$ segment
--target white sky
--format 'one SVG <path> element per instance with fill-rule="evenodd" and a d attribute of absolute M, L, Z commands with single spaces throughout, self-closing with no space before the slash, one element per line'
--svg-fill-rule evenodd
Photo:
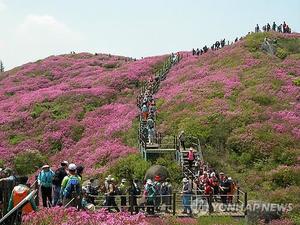
<path fill-rule="evenodd" d="M 289 23 L 293 30 L 300 31 L 300 0 L 253 0 L 249 1 L 235 0 L 184 0 L 153 0 L 149 1 L 143 0 L 55 0 L 0 0 L 0 59 L 4 62 L 4 66 L 9 69 L 22 64 L 44 58 L 50 55 L 68 53 L 72 51 L 79 52 L 84 51 L 109 53 L 130 56 L 138 58 L 145 56 L 164 54 L 181 50 L 189 50 L 194 47 L 202 47 L 206 44 L 209 46 L 218 39 L 225 38 L 231 40 L 238 36 L 245 35 L 248 31 L 253 30 L 256 23 L 262 25 L 268 22 L 282 23 L 284 20 Z"/>

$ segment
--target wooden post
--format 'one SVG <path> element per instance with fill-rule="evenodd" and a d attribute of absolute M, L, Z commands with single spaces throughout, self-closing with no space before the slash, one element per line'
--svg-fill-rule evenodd
<path fill-rule="evenodd" d="M 131 195 L 130 204 L 130 209 L 131 215 L 133 215 L 133 211 L 134 209 L 133 205 L 134 199 L 134 195 L 132 191 Z"/>
<path fill-rule="evenodd" d="M 172 201 L 173 205 L 173 215 L 177 214 L 176 213 L 176 192 L 174 192 L 173 195 L 173 203 Z"/>
<path fill-rule="evenodd" d="M 247 192 L 245 192 L 244 197 L 244 205 L 245 215 L 247 215 Z"/>
<path fill-rule="evenodd" d="M 239 204 L 240 194 L 240 187 L 237 187 L 237 204 Z"/>

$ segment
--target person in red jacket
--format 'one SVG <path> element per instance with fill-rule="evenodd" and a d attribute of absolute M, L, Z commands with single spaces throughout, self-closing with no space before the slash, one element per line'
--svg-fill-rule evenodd
<path fill-rule="evenodd" d="M 214 210 L 212 204 L 213 188 L 211 186 L 209 181 L 207 181 L 204 185 L 204 193 L 206 197 L 208 203 L 209 209 L 209 213 L 213 212 Z"/>

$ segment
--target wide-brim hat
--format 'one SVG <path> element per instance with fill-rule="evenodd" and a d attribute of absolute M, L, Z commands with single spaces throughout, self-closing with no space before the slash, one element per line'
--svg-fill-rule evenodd
<path fill-rule="evenodd" d="M 69 164 L 68 161 L 65 160 L 61 162 L 61 164 L 68 165 Z"/>
<path fill-rule="evenodd" d="M 188 182 L 188 179 L 187 178 L 183 178 L 182 182 L 184 183 Z"/>
<path fill-rule="evenodd" d="M 49 168 L 51 167 L 48 165 L 44 165 L 43 164 L 42 169 Z"/>

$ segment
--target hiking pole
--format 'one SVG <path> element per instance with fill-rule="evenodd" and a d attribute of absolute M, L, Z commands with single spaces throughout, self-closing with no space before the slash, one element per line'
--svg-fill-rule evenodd
<path fill-rule="evenodd" d="M 73 200 L 75 200 L 75 198 L 73 198 L 63 207 L 65 208 L 70 205 Z"/>

